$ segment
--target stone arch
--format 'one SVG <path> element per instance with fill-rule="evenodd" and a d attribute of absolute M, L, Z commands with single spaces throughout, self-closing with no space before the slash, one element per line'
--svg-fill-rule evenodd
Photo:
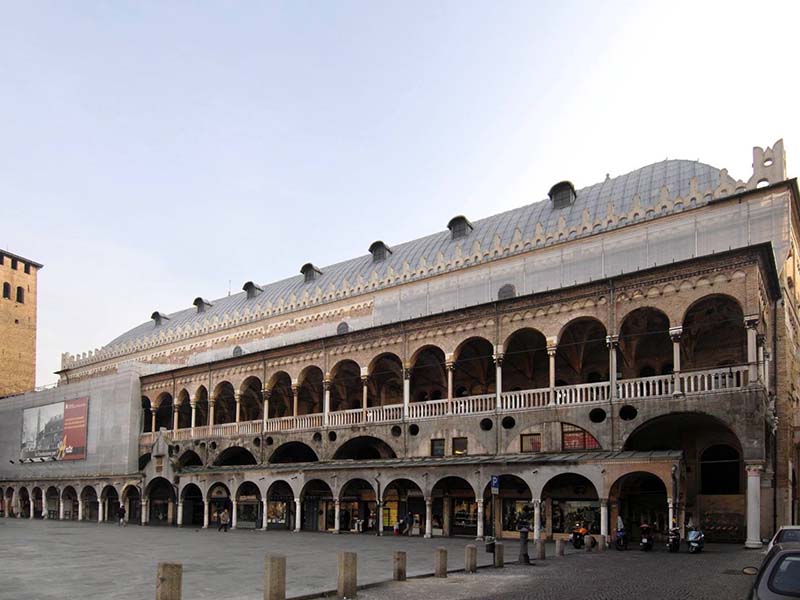
<path fill-rule="evenodd" d="M 440 533 L 445 536 L 458 535 L 465 535 L 473 537 L 477 536 L 478 518 L 477 505 L 475 488 L 471 482 L 461 476 L 445 474 L 437 479 L 431 489 L 432 505 L 432 528 L 435 533 Z"/>
<path fill-rule="evenodd" d="M 604 324 L 599 320 L 593 317 L 578 317 L 564 325 L 558 337 L 558 345 L 556 349 L 556 385 L 571 385 L 609 380 L 608 359 L 608 351 L 606 345 L 607 332 Z"/>
<path fill-rule="evenodd" d="M 109 522 L 117 522 L 119 519 L 119 513 L 120 499 L 117 488 L 110 484 L 106 484 L 102 489 L 100 495 L 100 501 L 103 505 L 103 513 L 104 521 Z"/>
<path fill-rule="evenodd" d="M 323 403 L 324 391 L 323 387 L 324 375 L 322 369 L 314 365 L 309 365 L 302 370 L 298 379 L 298 400 L 297 404 L 298 408 L 298 415 L 313 414 L 323 413 Z"/>
<path fill-rule="evenodd" d="M 182 522 L 183 526 L 203 527 L 204 522 L 204 514 L 205 506 L 203 493 L 199 486 L 193 482 L 188 482 L 181 487 L 180 492 L 180 496 L 183 507 Z"/>
<path fill-rule="evenodd" d="M 684 314 L 681 341 L 681 370 L 706 369 L 747 363 L 747 337 L 743 310 L 737 298 L 724 294 L 710 294 L 699 299 L 690 305 Z"/>
<path fill-rule="evenodd" d="M 442 399 L 447 397 L 447 381 L 445 369 L 446 364 L 444 351 L 436 345 L 424 345 L 416 350 L 410 362 L 410 398 L 411 402 Z"/>
<path fill-rule="evenodd" d="M 370 523 L 375 529 L 377 513 L 377 497 L 375 487 L 367 478 L 350 478 L 334 492 L 340 502 L 339 511 L 339 531 L 361 532 L 370 530 Z"/>
<path fill-rule="evenodd" d="M 670 320 L 666 313 L 656 307 L 641 307 L 627 313 L 621 323 L 619 331 L 619 345 L 617 351 L 617 368 L 624 378 L 646 377 L 671 374 L 673 370 L 673 349 L 670 334 Z"/>
<path fill-rule="evenodd" d="M 571 469 L 555 474 L 546 481 L 539 492 L 546 505 L 549 504 L 551 508 L 551 522 L 550 531 L 554 534 L 564 534 L 570 531 L 576 522 L 582 523 L 591 533 L 599 534 L 601 529 L 600 516 L 600 498 L 599 494 L 602 489 L 602 481 L 594 481 L 576 469 Z"/>
<path fill-rule="evenodd" d="M 547 354 L 547 339 L 538 329 L 523 327 L 513 331 L 506 339 L 503 347 L 502 380 L 503 391 L 514 391 L 545 388 L 549 386 L 549 358 Z"/>
<path fill-rule="evenodd" d="M 193 450 L 185 450 L 180 456 L 178 460 L 178 466 L 181 468 L 197 466 L 203 466 L 203 462 L 198 453 Z"/>
<path fill-rule="evenodd" d="M 294 402 L 291 376 L 285 371 L 279 371 L 272 374 L 269 381 L 269 411 L 268 418 L 279 418 L 293 415 L 294 407 Z"/>
<path fill-rule="evenodd" d="M 257 465 L 257 460 L 253 454 L 246 448 L 239 446 L 230 446 L 220 453 L 214 462 L 214 466 L 232 466 L 253 465 Z"/>
<path fill-rule="evenodd" d="M 378 438 L 371 436 L 358 436 L 348 440 L 339 446 L 333 456 L 333 460 L 367 460 L 393 458 L 397 457 L 395 452 L 389 444 Z"/>
<path fill-rule="evenodd" d="M 155 477 L 147 483 L 144 494 L 147 502 L 148 513 L 146 516 L 147 523 L 151 525 L 163 525 L 165 526 L 174 524 L 175 512 L 176 492 L 172 483 L 164 477 Z"/>
<path fill-rule="evenodd" d="M 226 509 L 231 516 L 233 508 L 233 504 L 231 500 L 231 491 L 227 484 L 217 480 L 210 483 L 207 488 L 206 493 L 206 499 L 208 503 L 209 517 L 209 526 L 218 527 L 220 522 L 220 514 Z"/>
<path fill-rule="evenodd" d="M 335 521 L 335 506 L 333 493 L 328 482 L 319 478 L 315 478 L 306 481 L 299 495 L 301 502 L 301 528 L 306 531 L 321 531 L 333 529 Z"/>
<path fill-rule="evenodd" d="M 233 385 L 228 381 L 221 381 L 215 387 L 213 396 L 214 412 L 214 424 L 222 424 L 235 422 L 236 411 L 235 400 L 235 393 Z"/>
<path fill-rule="evenodd" d="M 178 393 L 176 401 L 178 407 L 177 424 L 177 428 L 182 429 L 191 428 L 191 417 L 192 413 L 190 396 L 188 391 L 186 388 L 182 388 Z"/>
<path fill-rule="evenodd" d="M 141 490 L 136 484 L 128 483 L 122 487 L 120 494 L 121 503 L 126 507 L 126 514 L 125 518 L 126 522 L 141 523 Z"/>
<path fill-rule="evenodd" d="M 236 512 L 236 529 L 249 528 L 255 529 L 260 527 L 262 520 L 262 498 L 261 491 L 257 483 L 249 480 L 245 480 L 240 483 L 236 489 L 235 495 L 236 501 L 234 508 Z"/>
<path fill-rule="evenodd" d="M 319 459 L 315 451 L 305 443 L 297 441 L 291 441 L 278 446 L 271 454 L 268 462 L 275 464 L 296 463 L 317 462 Z"/>
<path fill-rule="evenodd" d="M 296 520 L 295 507 L 295 491 L 290 483 L 283 479 L 277 479 L 270 482 L 266 489 L 265 496 L 267 499 L 267 529 L 290 530 L 294 529 Z"/>
<path fill-rule="evenodd" d="M 382 493 L 383 500 L 384 524 L 389 530 L 393 530 L 393 525 L 410 513 L 413 517 L 413 522 L 418 523 L 421 531 L 425 531 L 426 515 L 425 492 L 425 483 L 412 476 L 391 478 L 385 486 Z"/>
<path fill-rule="evenodd" d="M 198 427 L 209 425 L 209 401 L 208 390 L 204 385 L 200 385 L 195 392 L 194 399 L 196 403 L 195 413 L 196 425 Z"/>
<path fill-rule="evenodd" d="M 152 422 L 152 404 L 150 398 L 142 394 L 141 399 L 142 430 L 143 433 L 149 433 L 153 431 Z"/>
<path fill-rule="evenodd" d="M 368 406 L 384 406 L 392 404 L 403 404 L 403 367 L 401 359 L 395 354 L 390 352 L 385 352 L 378 355 L 371 360 L 368 370 L 369 375 L 368 384 Z"/>
<path fill-rule="evenodd" d="M 498 472 L 499 480 L 499 494 L 493 495 L 491 489 L 491 481 L 487 481 L 482 491 L 482 496 L 484 500 L 484 513 L 487 522 L 492 523 L 494 532 L 502 532 L 502 537 L 512 537 L 517 531 L 516 527 L 518 516 L 525 505 L 529 505 L 533 498 L 531 488 L 527 481 L 520 475 L 506 472 Z"/>
<path fill-rule="evenodd" d="M 496 379 L 496 370 L 494 364 L 494 345 L 484 337 L 474 336 L 464 340 L 459 344 L 454 353 L 453 374 L 453 393 L 454 397 L 470 396 L 491 393 L 495 391 Z"/>
<path fill-rule="evenodd" d="M 84 485 L 81 491 L 79 500 L 83 506 L 83 512 L 82 516 L 83 520 L 96 522 L 98 520 L 99 502 L 97 491 L 94 486 L 88 485 Z"/>
<path fill-rule="evenodd" d="M 163 392 L 157 397 L 156 404 L 156 431 L 163 429 L 172 430 L 173 408 L 173 396 L 167 392 Z"/>
<path fill-rule="evenodd" d="M 330 394 L 330 410 L 335 411 L 353 409 L 359 408 L 362 403 L 362 398 L 363 388 L 361 380 L 361 369 L 357 362 L 349 359 L 345 359 L 336 363 L 331 371 Z"/>
<path fill-rule="evenodd" d="M 263 386 L 260 378 L 253 376 L 249 376 L 243 381 L 240 387 L 240 421 L 246 422 L 259 420 L 263 420 Z"/>
<path fill-rule="evenodd" d="M 43 517 L 44 505 L 45 507 L 43 491 L 41 487 L 36 485 L 31 488 L 31 497 L 33 501 L 33 517 L 39 519 Z"/>
<path fill-rule="evenodd" d="M 639 525 L 644 522 L 655 526 L 655 530 L 666 534 L 669 528 L 669 511 L 668 500 L 672 495 L 672 482 L 664 480 L 659 474 L 639 469 L 621 475 L 609 488 L 609 498 L 611 509 L 611 523 L 615 524 L 618 516 L 622 518 L 625 528 L 635 539 L 640 536 Z"/>

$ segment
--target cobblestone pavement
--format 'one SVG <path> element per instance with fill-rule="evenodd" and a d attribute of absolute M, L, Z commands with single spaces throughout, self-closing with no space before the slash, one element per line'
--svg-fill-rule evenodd
<path fill-rule="evenodd" d="M 422 598 L 441 600 L 568 600 L 583 598 L 599 600 L 745 600 L 752 578 L 741 573 L 742 568 L 749 565 L 758 566 L 763 555 L 758 551 L 747 551 L 735 545 L 709 545 L 700 555 L 689 555 L 683 547 L 680 554 L 672 554 L 660 549 L 647 554 L 636 549 L 621 553 L 611 549 L 603 553 L 573 553 L 563 558 L 551 558 L 528 567 L 508 565 L 503 569 L 481 569 L 475 574 L 450 574 L 447 579 L 426 578 L 385 584 L 364 590 L 358 595 L 359 600 L 418 600 Z"/>

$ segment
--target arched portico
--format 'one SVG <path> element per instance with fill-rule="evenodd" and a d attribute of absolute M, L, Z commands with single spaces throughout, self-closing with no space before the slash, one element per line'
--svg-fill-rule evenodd
<path fill-rule="evenodd" d="M 176 498 L 175 490 L 172 484 L 166 479 L 162 477 L 156 477 L 149 482 L 145 490 L 146 523 L 153 526 L 158 525 L 162 525 L 166 526 L 174 524 L 176 520 L 175 510 Z"/>
<path fill-rule="evenodd" d="M 220 516 L 223 511 L 227 510 L 229 514 L 232 514 L 233 505 L 231 499 L 231 495 L 230 488 L 225 484 L 221 482 L 214 482 L 209 487 L 206 495 L 208 516 L 205 522 L 211 527 L 219 527 L 220 523 Z"/>
<path fill-rule="evenodd" d="M 374 486 L 369 481 L 359 478 L 351 479 L 341 486 L 335 499 L 337 513 L 334 525 L 334 530 L 358 533 L 369 531 L 376 520 L 377 512 L 377 500 Z"/>
<path fill-rule="evenodd" d="M 202 491 L 198 485 L 194 483 L 189 483 L 182 487 L 180 498 L 178 525 L 188 527 L 202 527 L 204 524 L 204 514 L 205 504 Z"/>
<path fill-rule="evenodd" d="M 457 476 L 445 476 L 437 481 L 432 488 L 432 535 L 477 537 L 482 534 L 482 517 L 479 513 L 479 506 L 473 486 L 464 478 Z M 481 497 L 481 508 L 483 502 Z"/>
<path fill-rule="evenodd" d="M 296 517 L 296 508 L 299 507 L 299 502 L 295 502 L 294 494 L 289 483 L 283 480 L 272 481 L 267 490 L 267 512 L 266 523 L 267 529 L 287 530 L 291 530 L 295 529 Z"/>
<path fill-rule="evenodd" d="M 239 485 L 237 489 L 232 514 L 232 527 L 242 529 L 256 529 L 261 527 L 263 519 L 262 512 L 262 500 L 261 493 L 257 484 L 251 481 L 245 481 Z"/>
<path fill-rule="evenodd" d="M 610 531 L 616 531 L 618 518 L 622 519 L 625 530 L 636 539 L 640 536 L 640 524 L 645 523 L 651 526 L 654 532 L 663 535 L 667 533 L 670 526 L 671 510 L 671 492 L 660 477 L 656 474 L 642 471 L 635 471 L 622 476 L 611 485 L 608 499 L 610 506 Z"/>
<path fill-rule="evenodd" d="M 103 487 L 100 497 L 101 513 L 102 520 L 108 522 L 117 522 L 119 519 L 119 509 L 120 503 L 119 496 L 115 487 L 109 484 Z"/>
<path fill-rule="evenodd" d="M 325 531 L 334 529 L 335 521 L 335 506 L 333 493 L 328 483 L 319 479 L 313 479 L 305 483 L 300 495 L 302 507 L 301 520 L 301 526 L 303 531 Z"/>
<path fill-rule="evenodd" d="M 509 474 L 499 474 L 499 493 L 494 496 L 491 492 L 491 481 L 486 483 L 482 493 L 485 507 L 484 513 L 485 527 L 498 538 L 513 538 L 518 537 L 517 524 L 518 517 L 524 506 L 534 506 L 531 489 L 526 481 L 517 475 Z M 540 503 L 537 499 L 536 504 Z"/>
<path fill-rule="evenodd" d="M 545 535 L 549 537 L 567 536 L 576 523 L 580 523 L 588 529 L 590 533 L 601 534 L 601 509 L 598 488 L 589 478 L 576 472 L 562 472 L 547 481 L 541 491 Z"/>
<path fill-rule="evenodd" d="M 429 498 L 426 500 L 422 487 L 418 482 L 408 478 L 398 478 L 391 481 L 386 485 L 383 494 L 382 516 L 380 527 L 380 531 L 387 530 L 392 531 L 396 523 L 408 515 L 412 516 L 412 526 L 409 535 L 418 535 L 427 532 L 427 538 L 432 534 L 426 527 L 432 517 L 431 513 L 432 505 Z"/>

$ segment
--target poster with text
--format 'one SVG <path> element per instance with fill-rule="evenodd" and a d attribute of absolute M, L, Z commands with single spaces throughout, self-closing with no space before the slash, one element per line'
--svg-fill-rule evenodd
<path fill-rule="evenodd" d="M 75 460 L 85 459 L 86 453 L 87 420 L 88 414 L 88 398 L 81 398 L 25 409 L 23 413 L 21 451 L 21 459 L 38 459 Z"/>
<path fill-rule="evenodd" d="M 64 401 L 64 450 L 62 460 L 77 460 L 84 459 L 86 455 L 87 422 L 88 412 L 88 398 L 81 398 L 79 399 Z"/>

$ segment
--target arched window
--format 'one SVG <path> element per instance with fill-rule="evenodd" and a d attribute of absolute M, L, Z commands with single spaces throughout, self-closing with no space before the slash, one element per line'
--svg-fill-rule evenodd
<path fill-rule="evenodd" d="M 24 289 L 20 286 L 18 286 L 16 290 L 16 302 L 20 303 L 24 303 Z"/>
<path fill-rule="evenodd" d="M 6 299 L 10 299 L 11 297 L 11 287 L 10 283 L 4 281 L 3 286 L 3 298 Z"/>
<path fill-rule="evenodd" d="M 575 450 L 579 450 L 600 449 L 600 444 L 590 433 L 579 427 L 568 423 L 562 423 L 562 449 L 566 451 Z"/>
<path fill-rule="evenodd" d="M 740 494 L 740 476 L 741 472 L 739 452 L 731 446 L 720 444 L 709 447 L 702 453 L 700 463 L 701 494 L 708 495 Z"/>
<path fill-rule="evenodd" d="M 498 300 L 503 300 L 513 298 L 516 296 L 516 287 L 512 284 L 505 284 L 499 289 L 498 294 Z"/>

